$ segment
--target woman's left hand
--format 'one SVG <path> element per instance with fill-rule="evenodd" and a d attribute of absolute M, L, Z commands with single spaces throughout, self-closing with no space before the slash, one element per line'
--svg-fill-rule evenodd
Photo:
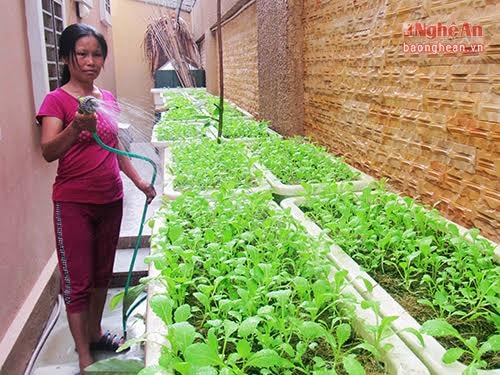
<path fill-rule="evenodd" d="M 139 189 L 146 195 L 147 199 L 147 204 L 150 204 L 155 197 L 156 196 L 156 192 L 154 186 L 143 180 L 140 180 L 136 185 L 138 189 Z"/>

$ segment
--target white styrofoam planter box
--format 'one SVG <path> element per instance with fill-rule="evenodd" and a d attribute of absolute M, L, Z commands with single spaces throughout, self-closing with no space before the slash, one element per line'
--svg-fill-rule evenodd
<path fill-rule="evenodd" d="M 181 89 L 175 88 L 153 88 L 149 91 L 153 94 L 153 98 L 155 109 L 164 109 L 166 104 L 165 102 L 162 94 L 165 92 L 178 92 L 182 93 Z"/>
<path fill-rule="evenodd" d="M 191 141 L 189 140 L 200 139 L 198 138 L 191 138 L 175 140 L 165 141 L 157 139 L 157 135 L 155 130 L 156 124 L 153 129 L 151 141 L 152 145 L 159 149 L 160 153 L 164 148 L 171 146 L 180 142 Z M 203 130 L 202 128 L 202 136 L 204 135 L 208 138 L 213 138 L 213 131 L 212 126 L 208 126 Z M 202 125 L 204 124 L 201 122 L 196 122 L 185 122 L 185 126 Z"/>
<path fill-rule="evenodd" d="M 248 112 L 239 107 L 229 100 L 225 99 L 228 102 L 236 109 L 249 119 L 253 119 L 253 116 Z M 239 142 L 252 142 L 257 140 L 261 138 L 231 138 L 222 137 L 223 140 L 233 140 Z M 282 138 L 280 134 L 273 130 L 269 128 L 267 130 L 270 136 L 276 136 Z M 211 126 L 210 129 L 216 139 L 218 131 L 217 126 Z M 201 107 L 199 109 L 202 113 L 204 115 L 211 117 L 211 115 L 205 108 Z M 193 102 L 197 102 L 200 101 L 187 94 L 189 93 L 184 93 L 185 96 Z"/>
<path fill-rule="evenodd" d="M 145 325 L 146 327 L 146 336 L 147 340 L 145 343 L 145 358 L 144 362 L 146 367 L 151 366 L 158 365 L 161 354 L 162 345 L 168 346 L 169 344 L 166 336 L 168 331 L 163 321 L 155 314 L 150 305 L 150 301 L 153 296 L 157 294 L 164 294 L 166 290 L 165 286 L 158 281 L 149 281 L 147 292 L 147 301 Z M 151 262 L 148 267 L 148 276 L 154 278 L 158 277 L 161 273 L 155 267 L 153 262 Z M 164 219 L 156 219 L 153 229 L 153 233 L 157 233 L 164 224 Z M 152 247 L 151 254 L 154 254 L 153 246 L 153 242 L 150 247 Z"/>
<path fill-rule="evenodd" d="M 253 119 L 253 115 L 247 111 L 243 109 L 237 105 L 232 101 L 224 97 L 224 101 L 228 103 L 235 109 L 240 112 L 243 116 L 249 118 L 249 119 Z M 201 101 L 205 104 L 207 104 L 204 100 L 193 97 L 187 92 L 184 92 L 184 95 L 193 102 L 197 101 Z M 206 107 L 202 109 L 207 113 L 208 113 Z"/>
<path fill-rule="evenodd" d="M 173 200 L 177 199 L 184 192 L 175 190 L 174 185 L 174 181 L 175 177 L 170 171 L 168 167 L 173 164 L 173 160 L 170 148 L 166 147 L 164 151 L 164 170 L 163 168 L 164 176 L 163 195 L 168 199 Z M 234 190 L 235 193 L 239 193 L 244 192 L 249 194 L 258 192 L 271 190 L 271 188 L 263 177 L 256 182 L 258 182 L 257 186 L 250 188 L 243 188 Z M 199 193 L 205 197 L 209 197 L 217 190 L 210 190 Z"/>
<path fill-rule="evenodd" d="M 165 150 L 166 148 L 178 143 L 185 142 L 191 140 L 191 138 L 183 140 L 163 141 L 157 140 L 156 135 L 155 129 L 153 128 L 152 136 L 151 140 L 151 144 L 158 149 L 159 154 L 160 158 L 160 165 L 162 173 L 164 173 L 166 169 L 165 158 Z M 207 138 L 213 138 L 212 132 L 208 126 L 205 130 L 205 134 Z M 165 180 L 163 177 L 162 184 L 164 184 Z M 186 126 L 190 126 L 190 124 L 186 122 Z M 164 185 L 161 189 L 164 190 Z"/>
<path fill-rule="evenodd" d="M 296 184 L 292 185 L 284 184 L 278 177 L 262 164 L 256 163 L 257 167 L 262 170 L 263 173 L 268 182 L 271 186 L 276 194 L 283 196 L 296 196 L 305 194 L 306 192 L 303 186 Z M 345 186 L 349 184 L 352 184 L 354 191 L 361 191 L 372 182 L 375 181 L 372 177 L 349 165 L 347 166 L 354 172 L 359 173 L 359 179 L 355 180 L 341 181 L 334 183 L 338 186 Z M 316 193 L 320 192 L 333 183 L 317 183 L 313 184 L 310 184 L 313 192 Z"/>
<path fill-rule="evenodd" d="M 150 301 L 153 296 L 157 294 L 161 294 L 165 293 L 165 287 L 158 282 L 151 282 L 148 286 L 147 297 L 146 317 L 145 321 L 146 329 L 146 339 L 144 352 L 145 356 L 144 362 L 146 367 L 151 366 L 158 365 L 161 354 L 162 346 L 168 346 L 169 344 L 166 338 L 167 332 L 167 328 L 163 322 L 153 311 L 150 305 Z M 155 268 L 153 263 L 149 264 L 148 276 L 153 277 L 159 276 L 160 272 Z"/>
<path fill-rule="evenodd" d="M 164 107 L 165 105 L 161 93 L 167 89 L 165 88 L 154 88 L 149 91 L 153 94 L 153 97 L 155 109 L 160 109 Z"/>
<path fill-rule="evenodd" d="M 441 359 L 446 350 L 435 338 L 428 335 L 423 335 L 425 344 L 424 348 L 413 334 L 403 331 L 404 329 L 410 327 L 420 331 L 421 326 L 403 307 L 370 276 L 346 253 L 338 246 L 334 244 L 328 257 L 336 267 L 348 270 L 348 275 L 347 277 L 356 290 L 366 299 L 376 300 L 380 302 L 380 312 L 382 316 L 392 316 L 396 315 L 400 317 L 391 324 L 392 328 L 404 342 L 420 359 L 429 369 L 432 374 L 447 375 L 461 374 L 465 370 L 466 366 L 460 363 L 456 362 L 450 365 L 444 364 Z M 292 216 L 305 227 L 308 233 L 314 236 L 320 236 L 323 232 L 321 228 L 311 220 L 306 217 L 299 207 L 305 201 L 304 197 L 285 198 L 281 203 L 282 208 L 290 208 Z M 479 374 L 486 375 L 500 375 L 500 369 L 496 370 L 479 370 Z M 362 279 L 368 280 L 374 287 L 371 294 L 367 289 Z M 467 230 L 461 227 L 462 233 Z"/>
<path fill-rule="evenodd" d="M 392 344 L 392 349 L 383 355 L 383 361 L 386 367 L 386 373 L 390 374 L 405 375 L 418 375 L 431 374 L 426 367 L 413 352 L 391 328 L 393 334 L 382 340 L 381 345 Z M 372 310 L 361 308 L 360 304 L 356 304 L 354 315 L 355 319 L 351 322 L 356 333 L 370 343 L 374 344 L 372 333 L 368 332 L 365 325 L 367 324 L 373 326 L 377 325 L 377 320 Z M 343 293 L 352 295 L 359 303 L 365 299 L 352 285 L 346 285 L 343 289 Z M 341 268 L 332 267 L 330 278 L 333 279 L 333 274 Z"/>
<path fill-rule="evenodd" d="M 163 345 L 170 346 L 166 337 L 168 330 L 164 323 L 152 310 L 149 303 L 150 299 L 156 294 L 164 294 L 168 292 L 162 284 L 156 281 L 152 283 L 148 286 L 147 297 L 148 304 L 146 312 L 146 336 L 148 339 L 145 345 L 145 366 L 153 366 L 158 364 L 161 354 L 161 349 Z M 382 358 L 388 374 L 393 375 L 431 375 L 425 366 L 396 334 L 394 334 L 382 340 L 382 344 L 390 343 L 394 347 L 387 353 Z M 355 319 L 351 322 L 355 332 L 369 342 L 373 344 L 373 338 L 371 333 L 366 330 L 366 324 L 372 325 L 376 325 L 376 317 L 372 311 L 363 309 L 357 304 L 355 311 Z M 353 296 L 358 302 L 364 299 L 354 287 L 350 285 L 346 285 L 344 289 L 344 293 L 348 293 Z M 154 267 L 153 261 L 149 266 L 149 272 L 148 276 L 155 277 L 161 273 Z M 163 220 L 157 219 L 153 229 L 153 234 L 158 232 L 161 227 L 165 224 Z M 338 269 L 333 266 L 329 277 L 332 280 Z M 281 209 L 275 202 L 271 202 L 271 206 L 276 209 Z"/>

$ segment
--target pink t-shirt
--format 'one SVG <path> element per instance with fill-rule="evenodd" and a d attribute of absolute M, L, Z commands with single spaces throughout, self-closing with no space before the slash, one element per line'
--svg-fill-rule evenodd
<path fill-rule="evenodd" d="M 82 131 L 76 142 L 64 155 L 60 157 L 55 182 L 53 186 L 53 201 L 101 204 L 113 202 L 123 197 L 123 190 L 117 156 L 99 146 L 88 131 Z M 62 89 L 58 88 L 46 96 L 37 115 L 37 119 L 41 125 L 43 117 L 55 117 L 63 121 L 64 128 L 72 122 L 78 109 L 78 99 Z M 102 96 L 101 109 L 97 113 L 97 134 L 106 145 L 116 148 L 118 144 L 118 128 L 115 114 L 119 111 L 117 101 L 109 91 L 101 90 Z"/>

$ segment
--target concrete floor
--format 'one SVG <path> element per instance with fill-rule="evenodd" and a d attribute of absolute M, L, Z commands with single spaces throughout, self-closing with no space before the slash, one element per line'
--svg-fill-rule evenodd
<path fill-rule="evenodd" d="M 59 318 L 42 349 L 34 366 L 33 375 L 74 375 L 79 372 L 78 359 L 73 340 L 69 330 L 66 314 L 64 306 L 62 306 Z M 108 302 L 112 297 L 122 289 L 109 289 L 103 320 L 103 329 L 109 330 L 114 334 L 122 334 L 121 321 L 121 306 L 112 311 L 109 309 Z M 95 359 L 100 360 L 112 357 L 144 360 L 144 354 L 143 347 L 139 345 L 134 345 L 129 351 L 123 354 L 99 352 L 95 354 Z M 131 317 L 128 322 L 128 337 L 131 338 L 140 336 L 145 332 L 145 328 L 143 320 L 136 317 Z M 137 309 L 135 314 L 145 315 L 145 304 L 141 304 Z"/>
<path fill-rule="evenodd" d="M 60 314 L 56 324 L 50 333 L 33 367 L 32 375 L 73 375 L 79 372 L 78 358 L 69 329 L 64 306 L 62 306 Z M 124 193 L 124 210 L 120 238 L 137 236 L 144 206 L 145 197 L 143 193 L 139 191 L 127 177 L 123 175 Z M 109 330 L 114 334 L 121 334 L 121 306 L 111 312 L 108 306 L 109 300 L 122 289 L 118 288 L 109 291 L 103 318 L 103 329 Z M 135 345 L 126 354 L 106 353 L 96 353 L 96 361 L 113 356 L 130 359 L 144 359 L 143 346 Z M 159 158 L 152 146 L 147 143 L 130 143 L 130 151 L 152 158 L 158 166 Z M 128 334 L 129 338 L 140 336 L 146 330 L 142 318 L 131 317 L 128 322 Z M 152 217 L 161 202 L 162 173 L 159 169 L 155 186 L 158 196 L 149 207 L 147 217 Z M 153 173 L 149 163 L 135 159 L 131 160 L 143 178 L 149 181 Z M 144 303 L 137 309 L 135 314 L 145 315 L 146 304 Z M 123 268 L 123 256 L 117 257 L 115 268 Z M 140 268 L 143 261 L 144 255 L 139 255 L 136 261 L 136 268 Z M 149 226 L 145 224 L 143 235 L 148 236 L 151 232 Z M 130 252 L 119 250 L 125 257 L 129 257 Z"/>

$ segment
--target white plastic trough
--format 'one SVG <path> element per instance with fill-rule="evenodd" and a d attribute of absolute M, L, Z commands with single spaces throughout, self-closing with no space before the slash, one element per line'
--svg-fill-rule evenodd
<path fill-rule="evenodd" d="M 184 192 L 182 191 L 175 190 L 174 185 L 174 181 L 175 177 L 170 171 L 169 165 L 173 165 L 173 160 L 171 152 L 168 146 L 164 151 L 164 170 L 163 168 L 164 176 L 163 194 L 168 200 L 173 200 L 177 199 L 180 195 Z M 262 177 L 257 180 L 257 186 L 249 188 L 234 189 L 234 194 L 241 193 L 247 193 L 249 194 L 258 192 L 271 190 L 271 188 L 265 179 Z M 200 192 L 201 195 L 205 197 L 209 197 L 217 191 L 215 190 L 209 190 L 207 191 Z"/>
<path fill-rule="evenodd" d="M 190 138 L 183 140 L 161 141 L 157 139 L 157 135 L 155 130 L 156 124 L 152 133 L 151 143 L 154 147 L 158 149 L 159 154 L 160 158 L 160 166 L 162 171 L 166 171 L 165 156 L 165 149 L 177 143 L 181 142 L 185 142 L 194 139 Z M 206 128 L 204 134 L 208 138 L 213 138 L 212 131 L 208 128 Z M 191 124 L 186 121 L 186 126 L 191 126 Z M 161 182 L 164 183 L 164 178 Z"/>
<path fill-rule="evenodd" d="M 160 109 L 164 107 L 165 106 L 162 95 L 160 94 L 165 90 L 167 90 L 164 88 L 154 88 L 149 91 L 153 94 L 153 100 L 155 109 Z"/>
<path fill-rule="evenodd" d="M 147 340 L 145 343 L 145 358 L 144 362 L 146 367 L 158 365 L 161 354 L 162 346 L 168 346 L 169 344 L 166 338 L 167 328 L 163 322 L 153 311 L 150 304 L 150 301 L 153 295 L 164 293 L 164 286 L 157 282 L 151 282 L 148 287 L 147 296 L 146 319 L 145 323 L 146 327 L 146 334 Z M 151 277 L 156 277 L 161 273 L 154 267 L 153 263 L 150 263 L 148 275 Z"/>
<path fill-rule="evenodd" d="M 234 108 L 243 114 L 246 117 L 251 118 L 255 117 L 252 114 L 240 107 L 231 100 L 225 98 L 225 102 L 226 101 Z"/>
<path fill-rule="evenodd" d="M 167 92 L 179 92 L 181 91 L 177 88 L 153 88 L 149 91 L 153 94 L 153 99 L 155 110 L 159 110 L 164 109 L 166 104 L 163 97 L 162 93 Z"/>
<path fill-rule="evenodd" d="M 298 184 L 293 184 L 291 185 L 283 183 L 273 172 L 260 163 L 255 164 L 263 173 L 266 179 L 273 189 L 274 192 L 282 196 L 296 196 L 305 194 L 306 192 L 303 186 Z M 347 164 L 351 171 L 359 174 L 359 178 L 355 180 L 340 181 L 335 184 L 338 186 L 344 186 L 352 184 L 354 191 L 361 191 L 372 182 L 376 180 L 374 178 Z M 313 193 L 318 193 L 324 190 L 328 186 L 333 184 L 331 183 L 315 183 L 310 185 Z"/>
<path fill-rule="evenodd" d="M 172 140 L 167 141 L 163 140 L 157 140 L 156 124 L 153 128 L 151 140 L 151 144 L 157 148 L 160 152 L 167 147 L 171 146 L 178 143 L 198 139 L 204 136 L 208 138 L 213 138 L 213 130 L 211 125 L 201 130 L 201 137 L 187 138 L 186 139 Z M 203 122 L 191 121 L 181 121 L 185 123 L 185 126 L 196 126 L 198 125 L 203 126 L 204 124 Z"/>
<path fill-rule="evenodd" d="M 158 282 L 154 282 L 148 286 L 147 297 L 148 304 L 146 312 L 146 336 L 148 340 L 145 345 L 145 366 L 151 366 L 158 365 L 161 354 L 161 350 L 162 346 L 170 346 L 166 337 L 168 330 L 164 323 L 152 310 L 149 303 L 150 299 L 156 294 L 164 294 L 168 292 L 164 285 Z M 383 340 L 382 344 L 390 343 L 393 347 L 388 353 L 385 353 L 382 359 L 386 368 L 387 374 L 394 375 L 431 375 L 426 367 L 396 334 L 393 334 Z M 356 305 L 354 317 L 357 317 L 351 323 L 357 335 L 362 337 L 369 342 L 373 344 L 373 337 L 371 333 L 366 330 L 366 325 L 376 325 L 377 321 L 375 314 L 370 310 L 361 309 L 360 305 Z M 343 289 L 345 293 L 351 294 L 358 302 L 364 299 L 353 286 L 348 285 Z M 154 226 L 152 238 L 154 242 L 154 234 L 157 233 L 164 224 L 163 219 L 157 219 Z M 160 273 L 154 266 L 152 261 L 149 266 L 149 277 L 157 277 Z M 332 266 L 329 278 L 333 280 L 334 275 L 338 270 L 336 267 Z M 275 202 L 271 202 L 271 206 L 276 210 L 282 209 Z M 153 241 L 152 246 L 151 254 L 157 253 Z"/>
<path fill-rule="evenodd" d="M 183 90 L 182 88 L 153 88 L 149 91 L 152 93 L 155 110 L 163 110 L 167 104 L 164 99 L 163 97 L 163 93 L 169 92 L 178 93 L 189 99 L 191 98 L 185 95 L 187 95 Z"/>
<path fill-rule="evenodd" d="M 380 312 L 382 316 L 400 316 L 391 326 L 405 344 L 414 352 L 433 374 L 440 375 L 453 375 L 462 374 L 467 367 L 463 364 L 458 362 L 448 365 L 443 363 L 441 359 L 446 350 L 433 336 L 423 335 L 425 347 L 421 347 L 420 341 L 412 334 L 403 330 L 409 327 L 420 330 L 421 326 L 403 307 L 370 276 L 346 253 L 338 246 L 334 244 L 328 257 L 336 267 L 348 270 L 348 279 L 360 295 L 367 299 L 375 300 L 380 302 Z M 282 208 L 289 208 L 293 217 L 305 227 L 308 233 L 317 237 L 324 234 L 322 229 L 304 214 L 299 207 L 306 200 L 303 196 L 284 199 L 281 203 Z M 500 369 L 493 370 L 478 370 L 479 375 L 500 375 Z M 368 280 L 374 287 L 370 294 L 362 279 Z M 498 263 L 498 245 L 495 251 L 495 258 Z M 466 232 L 465 228 L 458 226 L 462 234 Z"/>

